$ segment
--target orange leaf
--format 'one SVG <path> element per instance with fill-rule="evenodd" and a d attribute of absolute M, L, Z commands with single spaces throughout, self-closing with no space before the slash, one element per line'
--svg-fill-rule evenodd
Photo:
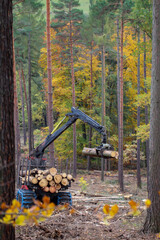
<path fill-rule="evenodd" d="M 1 205 L 1 209 L 3 210 L 10 207 L 8 205 L 7 206 L 5 202 L 4 201 Z"/>
<path fill-rule="evenodd" d="M 136 211 L 138 206 L 139 206 L 139 204 L 133 200 L 132 200 L 128 202 L 130 203 L 129 204 L 132 210 Z"/>
<path fill-rule="evenodd" d="M 72 215 L 76 212 L 75 209 L 72 208 L 70 211 L 71 216 Z"/>
<path fill-rule="evenodd" d="M 109 213 L 109 211 L 110 207 L 107 203 L 105 206 L 104 204 L 103 211 L 107 216 Z"/>
<path fill-rule="evenodd" d="M 42 199 L 44 204 L 48 205 L 50 202 L 50 197 L 46 196 L 44 196 L 43 199 Z"/>

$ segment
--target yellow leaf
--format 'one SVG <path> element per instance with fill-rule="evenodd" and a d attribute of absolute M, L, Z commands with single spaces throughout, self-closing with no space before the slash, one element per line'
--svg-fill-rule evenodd
<path fill-rule="evenodd" d="M 18 216 L 18 217 L 15 221 L 16 226 L 17 225 L 24 226 L 25 225 L 24 220 L 25 222 L 25 216 L 23 215 L 22 215 Z"/>
<path fill-rule="evenodd" d="M 41 222 L 46 220 L 46 218 L 40 217 L 38 220 L 38 222 Z"/>
<path fill-rule="evenodd" d="M 149 208 L 151 204 L 151 202 L 148 198 L 145 202 L 146 207 Z"/>
<path fill-rule="evenodd" d="M 112 218 L 113 217 L 117 214 L 119 209 L 117 204 L 113 206 L 112 206 L 110 211 L 109 214 Z"/>
<path fill-rule="evenodd" d="M 21 206 L 21 203 L 15 199 L 13 199 L 12 202 L 12 206 L 10 207 L 15 208 L 19 208 L 20 210 Z"/>
<path fill-rule="evenodd" d="M 109 211 L 110 207 L 107 203 L 105 206 L 104 204 L 103 211 L 107 216 L 109 213 Z"/>

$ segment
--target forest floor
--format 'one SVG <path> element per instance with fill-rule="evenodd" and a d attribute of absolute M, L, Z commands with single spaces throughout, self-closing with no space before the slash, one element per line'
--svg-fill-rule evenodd
<path fill-rule="evenodd" d="M 53 212 L 53 215 L 44 222 L 39 223 L 39 225 L 29 225 L 16 228 L 16 240 L 40 240 L 59 239 L 70 240 L 74 239 L 79 240 L 115 240 L 119 239 L 124 240 L 130 240 L 134 239 L 138 240 L 145 239 L 151 240 L 156 239 L 156 235 L 144 235 L 142 231 L 141 231 L 145 220 L 146 212 L 143 200 L 147 198 L 147 192 L 146 173 L 142 171 L 142 189 L 137 189 L 136 183 L 136 171 L 132 170 L 126 170 L 124 173 L 124 182 L 125 192 L 122 194 L 119 189 L 118 180 L 118 175 L 117 171 L 105 172 L 105 177 L 104 182 L 101 182 L 101 175 L 100 171 L 91 171 L 89 175 L 84 171 L 79 171 L 76 181 L 74 182 L 69 190 L 71 192 L 73 201 L 72 208 L 75 210 L 67 209 Z M 109 224 L 105 224 L 104 219 L 105 215 L 103 212 L 103 206 L 106 204 L 112 205 L 117 204 L 119 208 L 118 214 L 112 219 L 108 220 Z M 142 211 L 140 215 L 134 217 L 128 214 L 130 207 L 128 203 L 132 199 L 140 204 L 139 210 Z M 82 193 L 79 180 L 82 176 L 88 184 L 87 186 L 86 193 Z"/>

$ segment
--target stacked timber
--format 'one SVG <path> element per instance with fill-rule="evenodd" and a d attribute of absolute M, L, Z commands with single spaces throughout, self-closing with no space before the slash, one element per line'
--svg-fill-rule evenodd
<path fill-rule="evenodd" d="M 22 184 L 24 184 L 26 181 L 27 183 L 29 182 L 30 187 L 42 189 L 45 193 L 46 192 L 56 193 L 62 189 L 67 188 L 70 186 L 71 181 L 74 181 L 74 179 L 71 174 L 62 173 L 60 174 L 57 173 L 57 169 L 56 168 L 52 168 L 45 170 L 40 170 L 35 168 L 30 171 L 31 172 L 27 171 L 20 172 L 20 176 L 22 180 Z"/>

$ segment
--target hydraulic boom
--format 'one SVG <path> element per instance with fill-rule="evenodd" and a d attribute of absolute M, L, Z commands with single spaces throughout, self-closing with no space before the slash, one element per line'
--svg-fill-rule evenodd
<path fill-rule="evenodd" d="M 105 127 L 101 125 L 90 117 L 78 109 L 77 109 L 73 107 L 71 109 L 71 113 L 67 113 L 65 117 L 69 117 L 68 121 L 56 131 L 53 130 L 53 133 L 49 134 L 46 138 L 43 143 L 42 143 L 36 148 L 31 152 L 30 156 L 36 157 L 37 158 L 41 158 L 43 155 L 45 149 L 54 141 L 68 128 L 74 123 L 75 123 L 77 119 L 79 119 L 88 124 L 93 128 L 99 132 L 102 136 L 102 142 L 100 146 L 106 146 L 104 147 L 110 146 L 110 145 L 106 143 L 106 132 Z"/>

